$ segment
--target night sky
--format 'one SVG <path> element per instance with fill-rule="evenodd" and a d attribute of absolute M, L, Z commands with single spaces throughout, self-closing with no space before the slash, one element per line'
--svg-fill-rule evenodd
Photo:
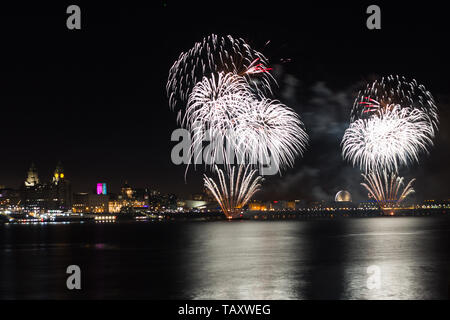
<path fill-rule="evenodd" d="M 400 172 L 408 178 L 416 177 L 416 199 L 438 198 L 447 199 L 450 176 L 449 159 L 449 71 L 448 26 L 443 5 L 429 4 L 425 7 L 412 2 L 404 2 L 396 7 L 378 2 L 382 11 L 382 30 L 371 31 L 366 28 L 366 9 L 372 2 L 341 6 L 315 1 L 314 6 L 303 4 L 291 7 L 278 1 L 271 5 L 242 6 L 239 2 L 179 5 L 168 1 L 157 1 L 151 6 L 139 3 L 81 2 L 57 2 L 53 5 L 40 3 L 2 6 L 0 13 L 1 60 L 0 65 L 0 95 L 2 144 L 0 162 L 0 184 L 16 188 L 22 183 L 31 162 L 36 163 L 41 181 L 48 180 L 58 161 L 62 162 L 74 191 L 89 191 L 100 181 L 107 182 L 112 191 L 117 191 L 126 180 L 134 187 L 148 186 L 166 193 L 173 192 L 183 197 L 202 190 L 202 170 L 189 170 L 186 183 L 184 177 L 185 167 L 172 164 L 170 134 L 177 127 L 176 114 L 169 110 L 165 89 L 169 68 L 181 52 L 189 49 L 195 42 L 212 33 L 244 38 L 252 47 L 263 52 L 269 59 L 279 86 L 275 96 L 299 113 L 311 138 L 310 145 L 303 159 L 298 159 L 294 168 L 266 180 L 262 191 L 257 197 L 264 199 L 331 199 L 339 189 L 348 189 L 356 200 L 363 200 L 366 194 L 360 185 L 361 179 L 359 171 L 343 161 L 340 154 L 340 143 L 344 130 L 348 125 L 350 109 L 357 90 L 370 81 L 384 75 L 398 74 L 417 79 L 433 94 L 440 111 L 440 129 L 430 156 L 422 156 L 420 165 L 414 165 Z M 78 3 L 82 12 L 82 30 L 74 31 L 66 29 L 66 6 Z M 281 58 L 291 58 L 291 63 L 280 63 Z"/>

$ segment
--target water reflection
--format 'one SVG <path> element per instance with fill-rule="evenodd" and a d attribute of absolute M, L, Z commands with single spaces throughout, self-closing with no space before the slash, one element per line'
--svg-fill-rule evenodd
<path fill-rule="evenodd" d="M 301 281 L 300 273 L 296 268 L 303 254 L 302 247 L 297 246 L 297 239 L 292 232 L 292 225 L 288 222 L 277 222 L 275 228 L 273 223 L 243 221 L 239 222 L 219 222 L 206 227 L 198 224 L 194 229 L 192 235 L 193 239 L 186 248 L 183 260 L 188 261 L 187 267 L 191 272 L 189 279 L 190 297 L 196 299 L 300 299 L 304 298 L 296 288 L 297 283 Z M 296 224 L 297 228 L 302 228 L 302 225 Z"/>
<path fill-rule="evenodd" d="M 449 260 L 448 247 L 448 225 L 436 225 L 432 220 L 408 218 L 379 218 L 367 223 L 358 225 L 358 233 L 350 233 L 343 236 L 353 240 L 349 244 L 348 262 L 345 271 L 345 289 L 343 297 L 347 299 L 444 299 L 448 298 L 447 286 Z M 369 276 L 366 269 L 371 265 L 379 266 L 380 272 L 380 288 L 367 289 L 367 280 Z"/>
<path fill-rule="evenodd" d="M 420 218 L 377 218 L 373 219 L 356 219 L 288 222 L 261 222 L 251 221 L 214 223 L 206 227 L 200 224 L 192 227 L 192 237 L 186 246 L 182 260 L 187 262 L 186 267 L 189 272 L 185 296 L 196 299 L 437 299 L 448 298 L 449 234 L 449 222 L 445 220 L 438 224 L 434 219 Z M 367 289 L 367 266 L 376 265 L 381 269 L 381 288 Z"/>
<path fill-rule="evenodd" d="M 335 219 L 303 221 L 237 221 L 154 223 L 118 223 L 109 225 L 87 224 L 28 226 L 12 225 L 0 227 L 0 299 L 7 299 L 221 299 L 448 299 L 450 256 L 450 219 L 432 217 Z M 65 288 L 67 265 L 78 264 L 82 270 L 82 292 L 71 292 Z M 369 290 L 367 286 L 367 268 L 372 264 L 381 268 L 381 288 Z"/>

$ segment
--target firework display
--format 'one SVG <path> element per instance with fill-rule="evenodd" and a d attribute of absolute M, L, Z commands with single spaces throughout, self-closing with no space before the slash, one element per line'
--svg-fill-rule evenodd
<path fill-rule="evenodd" d="M 394 206 L 403 201 L 406 197 L 414 192 L 412 185 L 415 179 L 412 179 L 404 188 L 404 178 L 399 176 L 395 173 L 388 173 L 385 169 L 381 172 L 375 171 L 368 174 L 362 174 L 365 182 L 360 184 L 365 187 L 369 193 L 369 197 L 375 199 L 382 209 L 390 206 Z"/>
<path fill-rule="evenodd" d="M 228 182 L 224 172 L 216 166 L 215 170 L 218 176 L 218 184 L 211 178 L 204 175 L 204 181 L 205 185 L 219 204 L 223 212 L 229 219 L 237 217 L 241 212 L 243 207 L 260 188 L 261 176 L 256 175 L 256 170 L 252 169 L 248 166 L 240 165 L 236 176 L 236 167 L 232 167 L 229 175 Z"/>
<path fill-rule="evenodd" d="M 420 153 L 428 153 L 433 143 L 433 139 L 438 126 L 438 119 L 437 108 L 431 95 L 423 85 L 419 85 L 416 80 L 408 81 L 403 77 L 397 76 L 388 76 L 367 85 L 365 89 L 359 92 L 355 100 L 351 113 L 351 123 L 344 135 L 342 142 L 342 154 L 345 160 L 350 161 L 354 166 L 358 166 L 366 172 L 373 170 L 386 169 L 397 171 L 400 166 L 407 166 L 413 162 L 418 162 Z"/>
<path fill-rule="evenodd" d="M 367 118 L 383 109 L 388 109 L 392 106 L 398 106 L 412 110 L 420 110 L 427 116 L 433 136 L 438 127 L 438 112 L 437 107 L 431 94 L 423 85 L 419 84 L 415 79 L 408 81 L 405 77 L 396 75 L 390 75 L 375 81 L 367 85 L 365 89 L 360 91 L 355 99 L 351 114 L 351 122 L 361 118 Z"/>
<path fill-rule="evenodd" d="M 403 178 L 396 176 L 399 169 L 414 163 L 418 163 L 420 154 L 427 154 L 433 145 L 433 140 L 438 129 L 438 116 L 437 107 L 431 94 L 423 85 L 419 85 L 416 80 L 408 81 L 405 77 L 395 76 L 387 76 L 368 84 L 365 89 L 359 92 L 354 102 L 350 117 L 351 121 L 349 128 L 345 132 L 341 143 L 343 158 L 362 170 L 365 183 L 361 183 L 369 192 L 370 197 L 374 198 L 382 207 L 388 203 L 397 204 L 414 191 L 411 186 L 415 179 L 411 180 L 400 193 L 400 189 L 403 185 Z"/>
<path fill-rule="evenodd" d="M 236 149 L 240 155 L 250 163 L 255 164 L 259 162 L 266 163 L 272 162 L 280 170 L 293 166 L 296 157 L 301 156 L 306 148 L 308 141 L 308 136 L 303 128 L 303 124 L 296 113 L 291 109 L 276 100 L 264 99 L 259 101 L 255 101 L 241 112 L 239 116 L 240 120 L 235 128 L 236 144 Z"/>
<path fill-rule="evenodd" d="M 205 177 L 205 185 L 211 192 L 219 203 L 224 213 L 229 217 L 235 217 L 233 206 L 239 210 L 259 188 L 259 179 L 254 179 L 256 184 L 247 185 L 247 179 L 253 179 L 257 166 L 269 164 L 275 167 L 277 172 L 293 165 L 296 157 L 303 154 L 308 140 L 303 124 L 295 112 L 280 102 L 267 97 L 273 94 L 272 85 L 277 83 L 270 73 L 271 68 L 267 67 L 268 61 L 261 53 L 251 48 L 244 40 L 231 37 L 219 37 L 213 34 L 196 43 L 192 49 L 181 54 L 170 70 L 166 88 L 171 109 L 178 110 L 178 120 L 191 134 L 191 150 L 195 150 L 204 141 L 210 141 L 206 162 L 219 176 L 220 188 L 209 178 Z M 233 183 L 238 184 L 245 163 L 246 167 L 238 198 L 234 199 Z M 234 182 L 235 160 L 239 165 L 238 179 Z M 225 173 L 231 183 L 228 191 L 225 181 Z M 218 168 L 217 164 L 224 164 L 225 172 Z M 199 154 L 192 151 L 195 158 Z"/>
<path fill-rule="evenodd" d="M 169 100 L 169 106 L 173 109 L 182 108 L 188 100 L 194 86 L 205 77 L 210 78 L 212 74 L 225 73 L 230 73 L 245 77 L 245 78 L 253 92 L 267 94 L 272 93 L 272 85 L 276 83 L 270 72 L 271 68 L 266 67 L 268 60 L 263 54 L 253 49 L 241 38 L 236 39 L 231 36 L 221 37 L 213 34 L 206 37 L 201 41 L 194 44 L 192 48 L 186 52 L 181 53 L 179 57 L 172 66 L 169 72 L 169 76 L 166 88 Z"/>
<path fill-rule="evenodd" d="M 410 163 L 419 161 L 419 154 L 423 152 L 427 153 L 429 148 L 433 144 L 431 137 L 433 134 L 432 129 L 429 125 L 427 115 L 422 111 L 418 109 L 401 108 L 397 105 L 388 108 L 380 112 L 368 119 L 359 119 L 351 123 L 349 128 L 345 131 L 342 143 L 342 152 L 344 159 L 366 172 L 386 169 L 397 172 L 400 166 L 406 166 Z"/>

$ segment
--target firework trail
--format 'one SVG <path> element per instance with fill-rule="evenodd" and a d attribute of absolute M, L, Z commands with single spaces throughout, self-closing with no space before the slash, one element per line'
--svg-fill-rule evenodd
<path fill-rule="evenodd" d="M 271 85 L 277 82 L 270 73 L 271 68 L 267 67 L 268 61 L 266 57 L 261 53 L 253 49 L 241 38 L 235 39 L 229 35 L 225 37 L 220 37 L 214 34 L 205 37 L 202 41 L 196 43 L 191 49 L 186 52 L 181 53 L 179 57 L 172 66 L 169 72 L 169 77 L 166 85 L 166 89 L 169 100 L 169 106 L 173 109 L 178 109 L 184 105 L 188 100 L 194 86 L 206 76 L 209 78 L 212 74 L 225 73 L 230 73 L 242 76 L 245 78 L 253 92 L 259 94 L 272 94 Z"/>
<path fill-rule="evenodd" d="M 409 81 L 403 76 L 396 76 L 390 75 L 375 81 L 367 85 L 365 89 L 359 92 L 352 109 L 351 114 L 351 122 L 361 118 L 367 118 L 377 113 L 381 110 L 395 105 L 403 108 L 407 108 L 412 111 L 417 109 L 421 111 L 427 116 L 433 138 L 437 129 L 439 124 L 437 107 L 431 94 L 423 85 L 417 83 L 415 79 Z"/>
<path fill-rule="evenodd" d="M 226 217 L 230 219 L 235 218 L 241 213 L 242 209 L 255 193 L 259 190 L 260 186 L 261 177 L 256 175 L 256 170 L 252 170 L 249 166 L 240 165 L 237 176 L 235 174 L 235 167 L 232 168 L 227 180 L 223 171 L 216 166 L 215 170 L 218 176 L 218 184 L 211 178 L 204 175 L 204 182 L 206 187 L 213 195 L 216 200 L 219 204 Z"/>
<path fill-rule="evenodd" d="M 422 111 L 418 109 L 401 108 L 397 105 L 385 109 L 368 119 L 359 119 L 350 124 L 350 127 L 345 131 L 342 142 L 342 154 L 344 159 L 350 161 L 353 166 L 359 166 L 361 170 L 366 172 L 386 169 L 397 172 L 400 166 L 406 166 L 411 163 L 419 161 L 419 154 L 423 152 L 428 154 L 428 149 L 433 145 L 432 138 L 432 129 L 429 124 L 427 115 Z"/>
<path fill-rule="evenodd" d="M 381 172 L 375 171 L 368 174 L 362 174 L 365 182 L 360 184 L 365 187 L 369 193 L 369 197 L 375 199 L 381 208 L 385 208 L 389 205 L 396 205 L 403 201 L 406 197 L 414 192 L 412 185 L 415 179 L 413 179 L 402 189 L 404 182 L 404 178 L 399 176 L 395 173 L 388 173 L 385 169 Z"/>

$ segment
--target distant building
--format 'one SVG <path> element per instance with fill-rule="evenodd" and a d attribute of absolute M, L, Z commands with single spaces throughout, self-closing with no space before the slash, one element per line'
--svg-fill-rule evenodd
<path fill-rule="evenodd" d="M 76 213 L 105 213 L 109 212 L 109 195 L 90 193 L 75 193 L 73 196 L 73 202 L 72 211 Z"/>
<path fill-rule="evenodd" d="M 378 210 L 380 207 L 377 201 L 373 199 L 370 199 L 359 203 L 358 208 L 358 209 L 363 210 Z"/>
<path fill-rule="evenodd" d="M 48 186 L 49 199 L 48 200 L 48 210 L 68 211 L 72 209 L 72 195 L 71 186 L 70 182 L 66 179 L 63 168 L 61 162 L 58 162 L 53 175 L 52 182 Z"/>
<path fill-rule="evenodd" d="M 254 200 L 248 203 L 248 210 L 251 211 L 267 211 L 267 207 L 266 203 L 260 201 Z"/>
<path fill-rule="evenodd" d="M 39 184 L 38 172 L 34 164 L 35 163 L 31 163 L 30 169 L 29 169 L 27 178 L 24 183 L 25 186 L 28 187 L 33 187 Z"/>
<path fill-rule="evenodd" d="M 14 211 L 18 211 L 20 208 L 21 199 L 19 191 L 9 188 L 4 188 L 4 187 L 0 189 L 0 208 L 1 210 L 5 210 L 13 212 Z"/>
<path fill-rule="evenodd" d="M 153 191 L 148 188 L 144 188 L 134 189 L 126 182 L 121 188 L 120 194 L 116 197 L 111 197 L 108 203 L 108 209 L 110 213 L 132 213 L 145 211 L 149 209 L 149 204 L 151 196 Z"/>
<path fill-rule="evenodd" d="M 96 192 L 97 195 L 106 195 L 107 193 L 107 187 L 106 183 L 99 182 L 101 183 L 97 183 Z"/>
<path fill-rule="evenodd" d="M 295 200 L 283 200 L 263 201 L 253 200 L 247 204 L 248 211 L 292 211 L 296 210 L 297 206 L 297 204 Z"/>
<path fill-rule="evenodd" d="M 20 189 L 21 199 L 21 204 L 26 212 L 42 213 L 48 211 L 68 211 L 72 209 L 72 195 L 70 182 L 65 177 L 63 168 L 60 162 L 59 162 L 56 167 L 50 183 L 41 183 L 39 179 L 37 170 L 34 164 L 32 163 L 28 172 L 27 177 Z"/>
<path fill-rule="evenodd" d="M 349 192 L 345 190 L 338 191 L 335 197 L 335 202 L 352 202 L 352 198 L 350 192 Z"/>
<path fill-rule="evenodd" d="M 128 185 L 127 181 L 124 182 L 126 183 L 122 186 L 121 191 L 121 195 L 122 199 L 133 199 L 134 195 L 134 192 L 132 188 Z"/>
<path fill-rule="evenodd" d="M 176 204 L 178 208 L 181 208 L 185 210 L 203 210 L 207 208 L 208 204 L 208 202 L 207 201 L 199 200 L 178 200 Z"/>

